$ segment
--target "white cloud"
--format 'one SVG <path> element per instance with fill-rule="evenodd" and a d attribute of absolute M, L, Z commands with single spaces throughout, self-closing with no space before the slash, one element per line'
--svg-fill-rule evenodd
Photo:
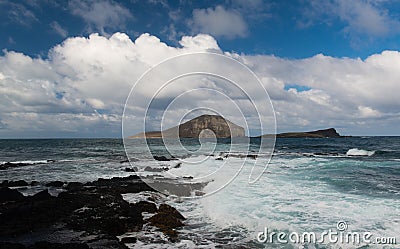
<path fill-rule="evenodd" d="M 378 37 L 384 37 L 400 33 L 400 20 L 395 16 L 390 15 L 390 10 L 385 8 L 385 1 L 376 1 L 356 0 L 352 1 L 342 0 L 331 0 L 327 1 L 311 1 L 306 9 L 302 11 L 304 19 L 299 21 L 300 27 L 306 27 L 318 23 L 327 23 L 328 25 L 337 18 L 345 24 L 343 32 L 351 38 L 360 41 L 359 36 L 365 36 L 373 38 Z"/>
<path fill-rule="evenodd" d="M 0 1 L 0 7 L 5 9 L 8 15 L 8 18 L 12 21 L 19 24 L 27 26 L 30 26 L 33 22 L 37 22 L 38 20 L 34 13 L 30 10 L 26 8 L 23 4 L 12 2 L 14 1 Z"/>
<path fill-rule="evenodd" d="M 85 37 L 69 38 L 49 51 L 48 59 L 34 58 L 12 51 L 6 51 L 0 58 L 0 88 L 1 136 L 51 136 L 48 134 L 64 134 L 96 136 L 120 135 L 121 115 L 126 98 L 133 84 L 147 69 L 165 59 L 188 52 L 207 51 L 222 52 L 214 38 L 208 35 L 186 36 L 181 39 L 179 47 L 169 46 L 154 36 L 145 33 L 133 41 L 124 33 L 116 33 L 109 38 L 95 34 Z M 257 75 L 268 91 L 275 107 L 279 131 L 304 130 L 318 128 L 335 127 L 347 134 L 363 133 L 377 134 L 385 126 L 384 134 L 398 134 L 399 106 L 398 96 L 400 73 L 400 53 L 396 51 L 385 51 L 379 54 L 375 54 L 365 59 L 336 58 L 320 54 L 309 58 L 297 60 L 268 56 L 250 56 L 224 53 L 248 65 Z M 241 101 L 240 94 L 213 79 L 192 77 L 181 81 L 166 89 L 155 104 L 156 111 L 163 110 L 180 90 L 188 90 L 198 87 L 212 88 Z M 214 97 L 218 95 L 203 92 L 189 95 L 181 101 L 166 123 L 171 124 L 188 110 L 206 102 L 229 111 L 233 104 Z M 142 122 L 141 114 L 145 107 L 138 98 L 138 106 L 129 106 L 132 122 Z M 150 82 L 138 90 L 138 96 L 152 96 L 156 91 L 154 83 Z M 285 86 L 294 84 L 311 88 L 305 91 L 285 90 Z M 199 63 L 209 64 L 211 67 L 223 69 L 216 61 L 205 59 Z M 263 106 L 263 92 L 255 93 L 254 102 Z M 239 103 L 244 110 L 250 110 L 246 103 Z M 233 78 L 242 76 L 234 73 Z M 249 91 L 255 91 L 250 84 Z M 229 114 L 235 115 L 234 110 Z"/>
<path fill-rule="evenodd" d="M 82 119 L 80 126 L 99 125 L 99 127 L 87 130 L 89 134 L 105 126 L 104 115 L 121 116 L 125 100 L 133 84 L 148 68 L 169 57 L 182 53 L 219 48 L 214 39 L 208 36 L 202 35 L 191 37 L 185 37 L 182 48 L 169 47 L 157 38 L 145 33 L 133 41 L 126 35 L 121 33 L 116 33 L 109 38 L 92 33 L 88 38 L 82 37 L 69 38 L 49 51 L 48 59 L 32 58 L 21 53 L 10 51 L 4 51 L 5 55 L 0 57 L 0 110 L 2 114 L 1 122 L 12 129 L 0 132 L 21 134 L 26 129 L 33 131 L 38 126 L 43 132 L 64 131 L 68 125 L 78 132 L 84 132 L 84 129 L 78 129 L 79 120 Z M 114 128 L 120 126 L 120 121 L 112 124 L 116 126 L 109 131 L 118 136 L 121 129 Z M 73 119 L 74 127 L 66 121 L 67 117 Z M 55 124 L 52 120 L 64 120 Z M 97 118 L 98 122 L 90 121 Z M 25 118 L 26 126 L 22 124 Z M 47 122 L 55 125 L 48 126 Z M 98 115 L 99 108 L 102 114 Z M 31 129 L 26 127 L 31 125 Z"/>
<path fill-rule="evenodd" d="M 54 21 L 50 23 L 51 28 L 58 34 L 62 37 L 65 38 L 69 35 L 68 34 L 67 30 L 62 27 L 61 26 L 58 22 Z"/>
<path fill-rule="evenodd" d="M 224 37 L 230 39 L 237 37 L 244 37 L 248 34 L 248 29 L 247 25 L 245 21 L 240 13 L 234 10 L 228 10 L 221 6 L 216 6 L 215 8 L 199 9 L 193 10 L 193 17 L 189 23 L 193 32 L 198 33 L 205 33 L 210 34 L 217 37 Z"/>
<path fill-rule="evenodd" d="M 398 27 L 400 23 L 399 21 L 391 18 L 387 13 L 387 11 L 380 9 L 368 2 L 358 1 L 351 1 L 339 0 L 338 3 L 338 8 L 337 13 L 340 19 L 348 23 L 348 32 L 356 32 L 373 36 L 384 36 L 388 35 L 393 31 L 398 32 L 400 31 Z"/>
<path fill-rule="evenodd" d="M 104 35 L 108 35 L 107 28 L 120 28 L 125 26 L 125 21 L 133 17 L 128 9 L 122 5 L 111 0 L 90 0 L 86 1 L 76 0 L 71 0 L 69 3 L 69 7 L 72 13 L 73 14 L 80 17 L 87 23 L 89 32 L 99 32 Z"/>

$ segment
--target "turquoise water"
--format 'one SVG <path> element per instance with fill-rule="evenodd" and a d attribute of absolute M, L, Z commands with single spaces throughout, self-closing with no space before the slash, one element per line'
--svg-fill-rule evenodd
<path fill-rule="evenodd" d="M 138 167 L 140 171 L 146 166 L 171 168 L 165 175 L 182 176 L 192 176 L 197 180 L 207 173 L 219 172 L 208 177 L 216 179 L 205 187 L 205 193 L 210 193 L 220 188 L 215 185 L 235 175 L 232 182 L 212 195 L 203 198 L 190 200 L 169 199 L 169 201 L 188 217 L 188 225 L 181 231 L 183 238 L 179 245 L 186 247 L 210 247 L 228 244 L 235 246 L 257 247 L 264 248 L 301 247 L 301 245 L 284 245 L 277 243 L 260 243 L 256 241 L 257 233 L 268 227 L 269 231 L 298 232 L 306 231 L 320 233 L 329 229 L 335 229 L 338 221 L 345 221 L 348 225 L 348 231 L 369 231 L 375 236 L 400 236 L 400 137 L 351 137 L 334 139 L 277 139 L 274 154 L 263 176 L 255 184 L 249 184 L 248 177 L 256 159 L 243 160 L 243 154 L 256 154 L 259 150 L 259 139 L 252 139 L 249 145 L 237 143 L 232 146 L 229 139 L 200 143 L 196 140 L 188 139 L 181 141 L 186 150 L 172 153 L 182 161 L 181 167 L 174 168 L 178 160 L 167 162 L 156 162 L 149 157 L 147 145 L 132 139 L 127 146 L 132 165 Z M 0 180 L 34 180 L 44 182 L 55 180 L 72 181 L 83 181 L 94 180 L 100 177 L 123 176 L 131 174 L 123 170 L 130 166 L 128 162 L 123 162 L 126 158 L 123 141 L 118 139 L 51 139 L 49 140 L 0 140 L 0 164 L 7 162 L 24 162 L 31 165 L 1 170 Z M 149 141 L 152 154 L 170 156 L 158 139 Z M 309 248 L 339 247 L 348 248 L 359 247 L 363 245 L 341 245 L 325 243 L 321 245 L 304 245 Z M 257 162 L 263 166 L 268 162 L 269 153 L 259 155 Z M 148 243 L 139 244 L 150 248 L 156 246 Z M 202 145 L 204 150 L 197 151 Z M 214 160 L 220 157 L 224 160 Z M 171 247 L 179 246 L 174 243 Z"/>

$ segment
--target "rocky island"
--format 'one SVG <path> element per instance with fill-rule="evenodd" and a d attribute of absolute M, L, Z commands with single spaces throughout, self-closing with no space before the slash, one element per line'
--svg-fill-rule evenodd
<path fill-rule="evenodd" d="M 324 129 L 320 130 L 305 132 L 294 132 L 282 133 L 276 134 L 276 138 L 336 138 L 343 137 L 333 128 L 327 128 L 329 129 Z M 271 137 L 274 135 L 268 134 L 264 135 L 261 136 L 263 137 Z"/>
<path fill-rule="evenodd" d="M 243 137 L 245 136 L 245 131 L 243 127 L 241 127 L 222 117 L 217 115 L 202 115 L 177 126 L 168 129 L 163 131 L 159 131 L 143 132 L 130 137 L 128 138 L 144 138 L 142 137 L 151 138 L 178 138 L 196 138 L 200 137 L 205 138 L 209 138 L 213 137 L 220 138 Z"/>

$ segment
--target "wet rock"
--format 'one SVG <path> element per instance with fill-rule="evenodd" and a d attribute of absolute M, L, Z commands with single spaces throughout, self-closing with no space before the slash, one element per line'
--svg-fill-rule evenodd
<path fill-rule="evenodd" d="M 246 156 L 248 157 L 246 158 L 257 159 L 257 155 L 251 154 L 250 154 Z"/>
<path fill-rule="evenodd" d="M 5 187 L 15 187 L 28 186 L 29 184 L 25 181 L 24 180 L 10 181 L 4 180 L 6 181 L 3 181 L 1 185 Z"/>
<path fill-rule="evenodd" d="M 123 200 L 121 195 L 117 195 L 113 192 L 109 192 L 103 189 L 96 192 L 92 192 L 60 193 L 59 198 L 61 198 L 66 205 L 70 204 L 74 210 L 72 214 L 66 218 L 65 222 L 74 230 L 83 230 L 91 234 L 97 234 L 120 235 L 128 231 L 132 230 L 136 231 L 142 228 L 143 219 L 140 211 L 130 206 L 129 203 Z"/>
<path fill-rule="evenodd" d="M 124 169 L 126 170 L 124 171 L 129 172 L 137 172 L 138 171 L 137 167 L 130 168 L 128 167 Z"/>
<path fill-rule="evenodd" d="M 154 159 L 158 161 L 169 161 L 172 160 L 164 156 L 153 156 Z"/>
<path fill-rule="evenodd" d="M 158 213 L 164 213 L 172 215 L 172 216 L 182 220 L 185 220 L 185 217 L 177 210 L 173 207 L 167 204 L 161 204 L 159 207 Z"/>
<path fill-rule="evenodd" d="M 169 214 L 165 213 L 158 213 L 148 219 L 149 222 L 153 225 L 162 229 L 169 230 L 167 229 L 172 229 L 183 226 L 184 225 L 181 220 Z"/>
<path fill-rule="evenodd" d="M 63 186 L 64 184 L 64 182 L 60 181 L 53 181 L 51 182 L 46 184 L 45 186 L 50 187 L 58 187 L 58 188 Z"/>
<path fill-rule="evenodd" d="M 52 243 L 43 241 L 41 242 L 37 242 L 33 245 L 26 248 L 28 249 L 89 249 L 89 247 L 87 244 L 77 243 Z"/>
<path fill-rule="evenodd" d="M 31 181 L 30 186 L 33 186 L 38 185 L 38 181 Z"/>
<path fill-rule="evenodd" d="M 171 241 L 176 241 L 178 237 L 178 233 L 175 229 L 184 225 L 182 221 L 183 220 L 185 219 L 182 214 L 181 214 L 174 208 L 166 204 L 161 204 L 158 210 L 157 214 L 156 214 L 148 219 L 149 223 L 159 228 L 162 232 L 168 236 Z"/>
<path fill-rule="evenodd" d="M 9 187 L 4 187 L 0 188 L 0 201 L 1 203 L 5 202 L 14 201 L 19 201 L 24 199 L 25 198 L 18 190 L 7 188 Z"/>
<path fill-rule="evenodd" d="M 182 164 L 181 162 L 179 163 L 178 164 L 173 167 L 175 168 L 180 168 Z"/>
<path fill-rule="evenodd" d="M 123 243 L 117 240 L 103 239 L 99 240 L 97 240 L 90 243 L 88 243 L 89 247 L 92 249 L 128 249 L 128 247 Z"/>
<path fill-rule="evenodd" d="M 0 242 L 0 248 L 3 249 L 25 249 L 26 247 L 22 244 L 17 243 L 5 242 Z"/>
<path fill-rule="evenodd" d="M 69 183 L 68 183 L 65 189 L 68 191 L 78 191 L 82 189 L 84 185 L 83 183 L 77 182 L 71 182 Z"/>
<path fill-rule="evenodd" d="M 17 162 L 15 163 L 7 162 L 1 165 L 0 166 L 0 170 L 4 170 L 9 168 L 12 167 L 19 167 L 31 165 L 29 163 Z"/>
<path fill-rule="evenodd" d="M 96 181 L 84 184 L 85 188 L 90 187 L 100 188 L 104 189 L 108 189 L 109 191 L 113 191 L 118 194 L 133 193 L 137 193 L 143 191 L 154 191 L 154 189 L 153 189 L 140 179 L 140 177 L 136 175 L 130 175 L 132 176 L 124 177 L 114 177 L 110 179 L 104 179 L 100 178 Z"/>
<path fill-rule="evenodd" d="M 154 202 L 142 201 L 131 205 L 123 199 L 121 193 L 135 193 L 143 191 L 154 191 L 137 176 L 127 177 L 116 177 L 109 179 L 102 179 L 84 184 L 75 182 L 70 183 L 65 187 L 66 191 L 61 193 L 56 197 L 50 195 L 47 189 L 32 196 L 26 197 L 16 190 L 6 187 L 0 188 L 0 237 L 16 237 L 20 235 L 25 236 L 37 233 L 52 236 L 55 231 L 66 234 L 77 233 L 73 239 L 61 237 L 55 243 L 41 242 L 33 245 L 32 248 L 116 248 L 128 248 L 115 237 L 130 232 L 139 231 L 145 222 L 141 212 L 157 213 L 147 221 L 156 226 L 173 241 L 177 239 L 178 234 L 175 228 L 183 225 L 182 221 L 184 217 L 174 208 L 165 204 L 161 204 L 159 210 Z M 176 182 L 165 182 L 166 186 L 174 186 L 180 190 L 191 191 L 195 189 L 191 184 L 176 184 Z M 86 244 L 68 243 L 72 241 L 82 241 Z M 17 243 L 3 246 L 16 246 L 10 248 L 19 248 Z M 85 240 L 82 234 L 89 239 Z M 32 239 L 31 243 L 38 242 Z"/>
<path fill-rule="evenodd" d="M 122 239 L 121 237 L 121 242 L 124 243 L 135 243 L 137 242 L 137 238 L 135 237 L 123 237 Z"/>
<path fill-rule="evenodd" d="M 195 191 L 195 196 L 202 196 L 206 194 L 202 191 Z"/>
<path fill-rule="evenodd" d="M 43 201 L 48 200 L 52 198 L 53 198 L 49 193 L 47 189 L 42 191 L 41 191 L 30 197 L 31 200 L 36 201 Z"/>
<path fill-rule="evenodd" d="M 142 212 L 155 213 L 157 212 L 157 208 L 156 204 L 151 202 L 145 201 L 139 201 L 139 202 L 132 204 L 131 205 L 135 208 L 136 208 Z"/>
<path fill-rule="evenodd" d="M 151 172 L 161 172 L 165 170 L 162 168 L 153 168 L 148 166 L 144 168 L 144 171 Z"/>

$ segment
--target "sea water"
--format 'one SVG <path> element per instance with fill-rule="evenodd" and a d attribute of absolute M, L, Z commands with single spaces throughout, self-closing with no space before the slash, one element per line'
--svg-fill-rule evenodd
<path fill-rule="evenodd" d="M 148 157 L 143 157 L 149 146 L 135 141 L 128 147 L 131 164 L 127 163 L 123 141 L 119 139 L 60 139 L 38 140 L 0 140 L 0 164 L 23 162 L 30 165 L 1 170 L 0 180 L 20 180 L 46 182 L 57 180 L 85 182 L 95 180 L 100 177 L 125 176 L 133 174 L 125 171 L 125 167 L 137 166 L 140 170 L 146 166 L 171 168 L 163 174 L 167 176 L 193 176 L 196 180 L 207 174 L 212 180 L 213 172 L 217 172 L 215 181 L 209 181 L 203 193 L 216 192 L 203 198 L 185 199 L 171 196 L 165 200 L 187 216 L 186 225 L 180 232 L 182 240 L 176 243 L 160 243 L 154 240 L 139 240 L 135 247 L 207 248 L 227 245 L 232 247 L 263 248 L 357 248 L 366 244 L 338 243 L 281 243 L 277 240 L 264 242 L 258 240 L 256 236 L 265 231 L 289 234 L 308 232 L 320 234 L 330 230 L 337 231 L 338 222 L 346 222 L 346 232 L 371 233 L 373 237 L 396 237 L 399 245 L 400 223 L 400 137 L 347 137 L 347 138 L 297 139 L 277 139 L 272 159 L 268 154 L 261 154 L 255 159 L 244 159 L 243 155 L 256 153 L 259 146 L 259 140 L 251 139 L 250 146 L 237 144 L 232 150 L 231 140 L 221 140 L 200 145 L 198 140 L 188 139 L 181 141 L 187 149 L 177 156 L 179 160 L 159 163 Z M 261 178 L 254 183 L 249 184 L 249 175 L 256 160 L 259 165 L 269 164 Z M 169 155 L 158 139 L 151 141 L 150 149 L 154 155 Z M 198 151 L 200 146 L 212 147 L 212 153 L 190 153 Z M 221 181 L 234 176 L 233 180 L 223 188 L 219 189 Z M 155 237 L 156 231 L 141 235 Z M 183 163 L 179 167 L 174 168 L 179 161 Z M 373 248 L 383 245 L 368 245 Z M 397 245 L 388 245 L 390 249 Z"/>

